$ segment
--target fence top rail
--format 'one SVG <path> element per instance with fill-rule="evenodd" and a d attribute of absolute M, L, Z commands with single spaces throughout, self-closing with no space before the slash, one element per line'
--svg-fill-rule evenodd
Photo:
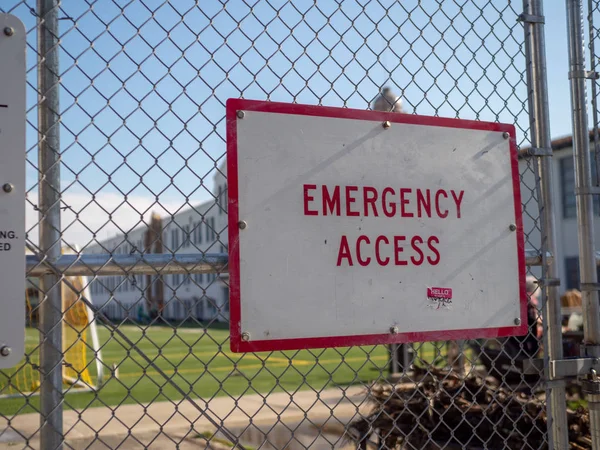
<path fill-rule="evenodd" d="M 26 260 L 27 273 L 29 277 L 37 277 L 47 274 L 54 273 L 53 268 L 57 269 L 65 276 L 93 276 L 151 274 L 164 274 L 214 273 L 225 274 L 229 273 L 228 262 L 228 257 L 227 253 L 195 254 L 175 254 L 167 253 L 122 255 L 124 254 L 74 254 L 63 255 L 54 263 L 50 264 L 45 258 L 41 258 L 37 255 L 27 255 Z M 525 250 L 527 266 L 538 266 L 542 264 L 542 255 L 535 250 Z M 548 253 L 547 258 L 552 258 Z"/>
<path fill-rule="evenodd" d="M 26 260 L 27 274 L 31 277 L 37 277 L 54 272 L 54 268 L 65 276 L 121 275 L 152 274 L 199 273 L 228 273 L 228 255 L 223 253 L 201 254 L 173 254 L 169 253 L 151 254 L 113 255 L 107 254 L 75 254 L 61 255 L 57 261 L 51 264 L 44 258 L 37 255 L 27 255 Z"/>

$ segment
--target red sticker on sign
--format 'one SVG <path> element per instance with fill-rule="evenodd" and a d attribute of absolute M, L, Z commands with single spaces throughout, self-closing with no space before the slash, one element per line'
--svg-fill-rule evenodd
<path fill-rule="evenodd" d="M 444 308 L 449 309 L 452 302 L 452 288 L 447 288 L 433 287 L 431 288 L 427 288 L 427 297 L 429 301 L 429 306 L 436 309 Z"/>
<path fill-rule="evenodd" d="M 452 297 L 452 289 L 450 288 L 445 288 L 433 287 L 427 289 L 427 296 L 431 298 L 444 298 L 451 299 Z"/>

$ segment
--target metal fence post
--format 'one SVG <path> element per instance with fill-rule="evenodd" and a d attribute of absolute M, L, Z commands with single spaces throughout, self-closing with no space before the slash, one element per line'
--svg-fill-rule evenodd
<path fill-rule="evenodd" d="M 38 77 L 39 105 L 38 111 L 39 143 L 39 208 L 40 214 L 39 241 L 40 253 L 52 263 L 61 257 L 60 190 L 59 81 L 58 14 L 59 10 L 57 0 L 37 0 L 38 25 L 38 50 L 39 54 Z M 40 302 L 40 361 L 41 379 L 40 394 L 41 450 L 55 450 L 63 448 L 63 395 L 62 364 L 63 360 L 62 347 L 62 301 L 60 277 L 53 275 L 45 275 L 39 280 L 44 299 Z"/>
<path fill-rule="evenodd" d="M 575 173 L 575 187 L 577 214 L 580 274 L 584 323 L 584 339 L 581 356 L 600 357 L 600 306 L 598 302 L 593 210 L 593 198 L 591 192 L 592 183 L 587 112 L 586 85 L 587 73 L 585 67 L 582 0 L 566 0 L 569 54 L 569 72 L 573 127 L 573 141 Z M 588 394 L 592 448 L 600 450 L 600 394 Z"/>
<path fill-rule="evenodd" d="M 555 216 L 553 197 L 553 160 L 551 155 L 533 158 L 539 180 L 539 196 L 541 231 L 542 273 L 542 300 L 544 324 L 545 364 L 547 368 L 549 360 L 562 359 L 563 355 L 559 295 L 557 283 L 559 276 L 555 258 L 547 258 L 548 254 L 557 255 Z M 523 0 L 523 19 L 524 24 L 528 95 L 532 148 L 551 149 L 545 43 L 543 19 L 543 0 Z M 548 415 L 550 448 L 564 449 L 569 448 L 566 409 L 565 380 L 557 380 L 547 389 L 548 401 L 547 407 Z"/>

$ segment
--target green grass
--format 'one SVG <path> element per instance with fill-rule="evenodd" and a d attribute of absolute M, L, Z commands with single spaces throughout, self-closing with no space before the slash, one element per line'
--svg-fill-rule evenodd
<path fill-rule="evenodd" d="M 253 354 L 234 354 L 229 351 L 229 330 L 180 327 L 176 330 L 166 326 L 154 326 L 143 329 L 133 325 L 125 325 L 120 328 L 130 340 L 184 391 L 193 397 L 207 400 L 217 396 L 238 396 L 249 394 L 310 389 L 319 390 L 334 386 L 347 386 L 372 381 L 387 374 L 387 348 L 380 346 L 261 353 Z M 98 327 L 106 380 L 97 392 L 80 392 L 74 387 L 65 398 L 64 409 L 81 410 L 90 407 L 111 406 L 129 403 L 143 403 L 181 399 L 182 395 L 171 385 L 134 350 L 105 328 Z M 30 364 L 23 364 L 15 370 L 0 372 L 0 396 L 14 390 L 15 383 L 21 391 L 26 389 L 24 378 L 30 383 L 37 374 Z M 31 395 L 27 397 L 0 399 L 0 413 L 6 416 L 37 411 L 40 397 Z M 436 360 L 440 365 L 445 348 L 428 343 L 420 345 L 419 356 L 429 362 Z M 34 329 L 27 329 L 26 343 L 29 360 L 35 364 L 39 361 L 37 346 L 38 332 Z M 118 367 L 118 379 L 111 374 L 113 364 Z M 93 379 L 96 374 L 95 362 L 89 365 Z"/>

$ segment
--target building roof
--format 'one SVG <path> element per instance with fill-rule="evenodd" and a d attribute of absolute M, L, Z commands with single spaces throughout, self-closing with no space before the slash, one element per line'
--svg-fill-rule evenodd
<path fill-rule="evenodd" d="M 573 146 L 573 135 L 555 139 L 551 141 L 551 145 L 553 150 L 558 150 Z M 594 131 L 593 129 L 588 132 L 588 134 L 590 141 L 594 139 Z M 600 130 L 598 130 L 599 136 L 600 138 Z"/>
<path fill-rule="evenodd" d="M 551 142 L 551 147 L 554 151 L 572 147 L 573 145 L 573 135 L 568 135 L 570 136 L 565 136 L 558 138 L 553 139 Z M 528 155 L 527 153 L 531 146 L 527 146 L 522 148 L 519 153 L 523 157 L 527 157 Z M 587 133 L 591 142 L 594 138 L 594 129 L 592 129 Z M 600 128 L 598 131 L 599 139 L 600 137 Z"/>

